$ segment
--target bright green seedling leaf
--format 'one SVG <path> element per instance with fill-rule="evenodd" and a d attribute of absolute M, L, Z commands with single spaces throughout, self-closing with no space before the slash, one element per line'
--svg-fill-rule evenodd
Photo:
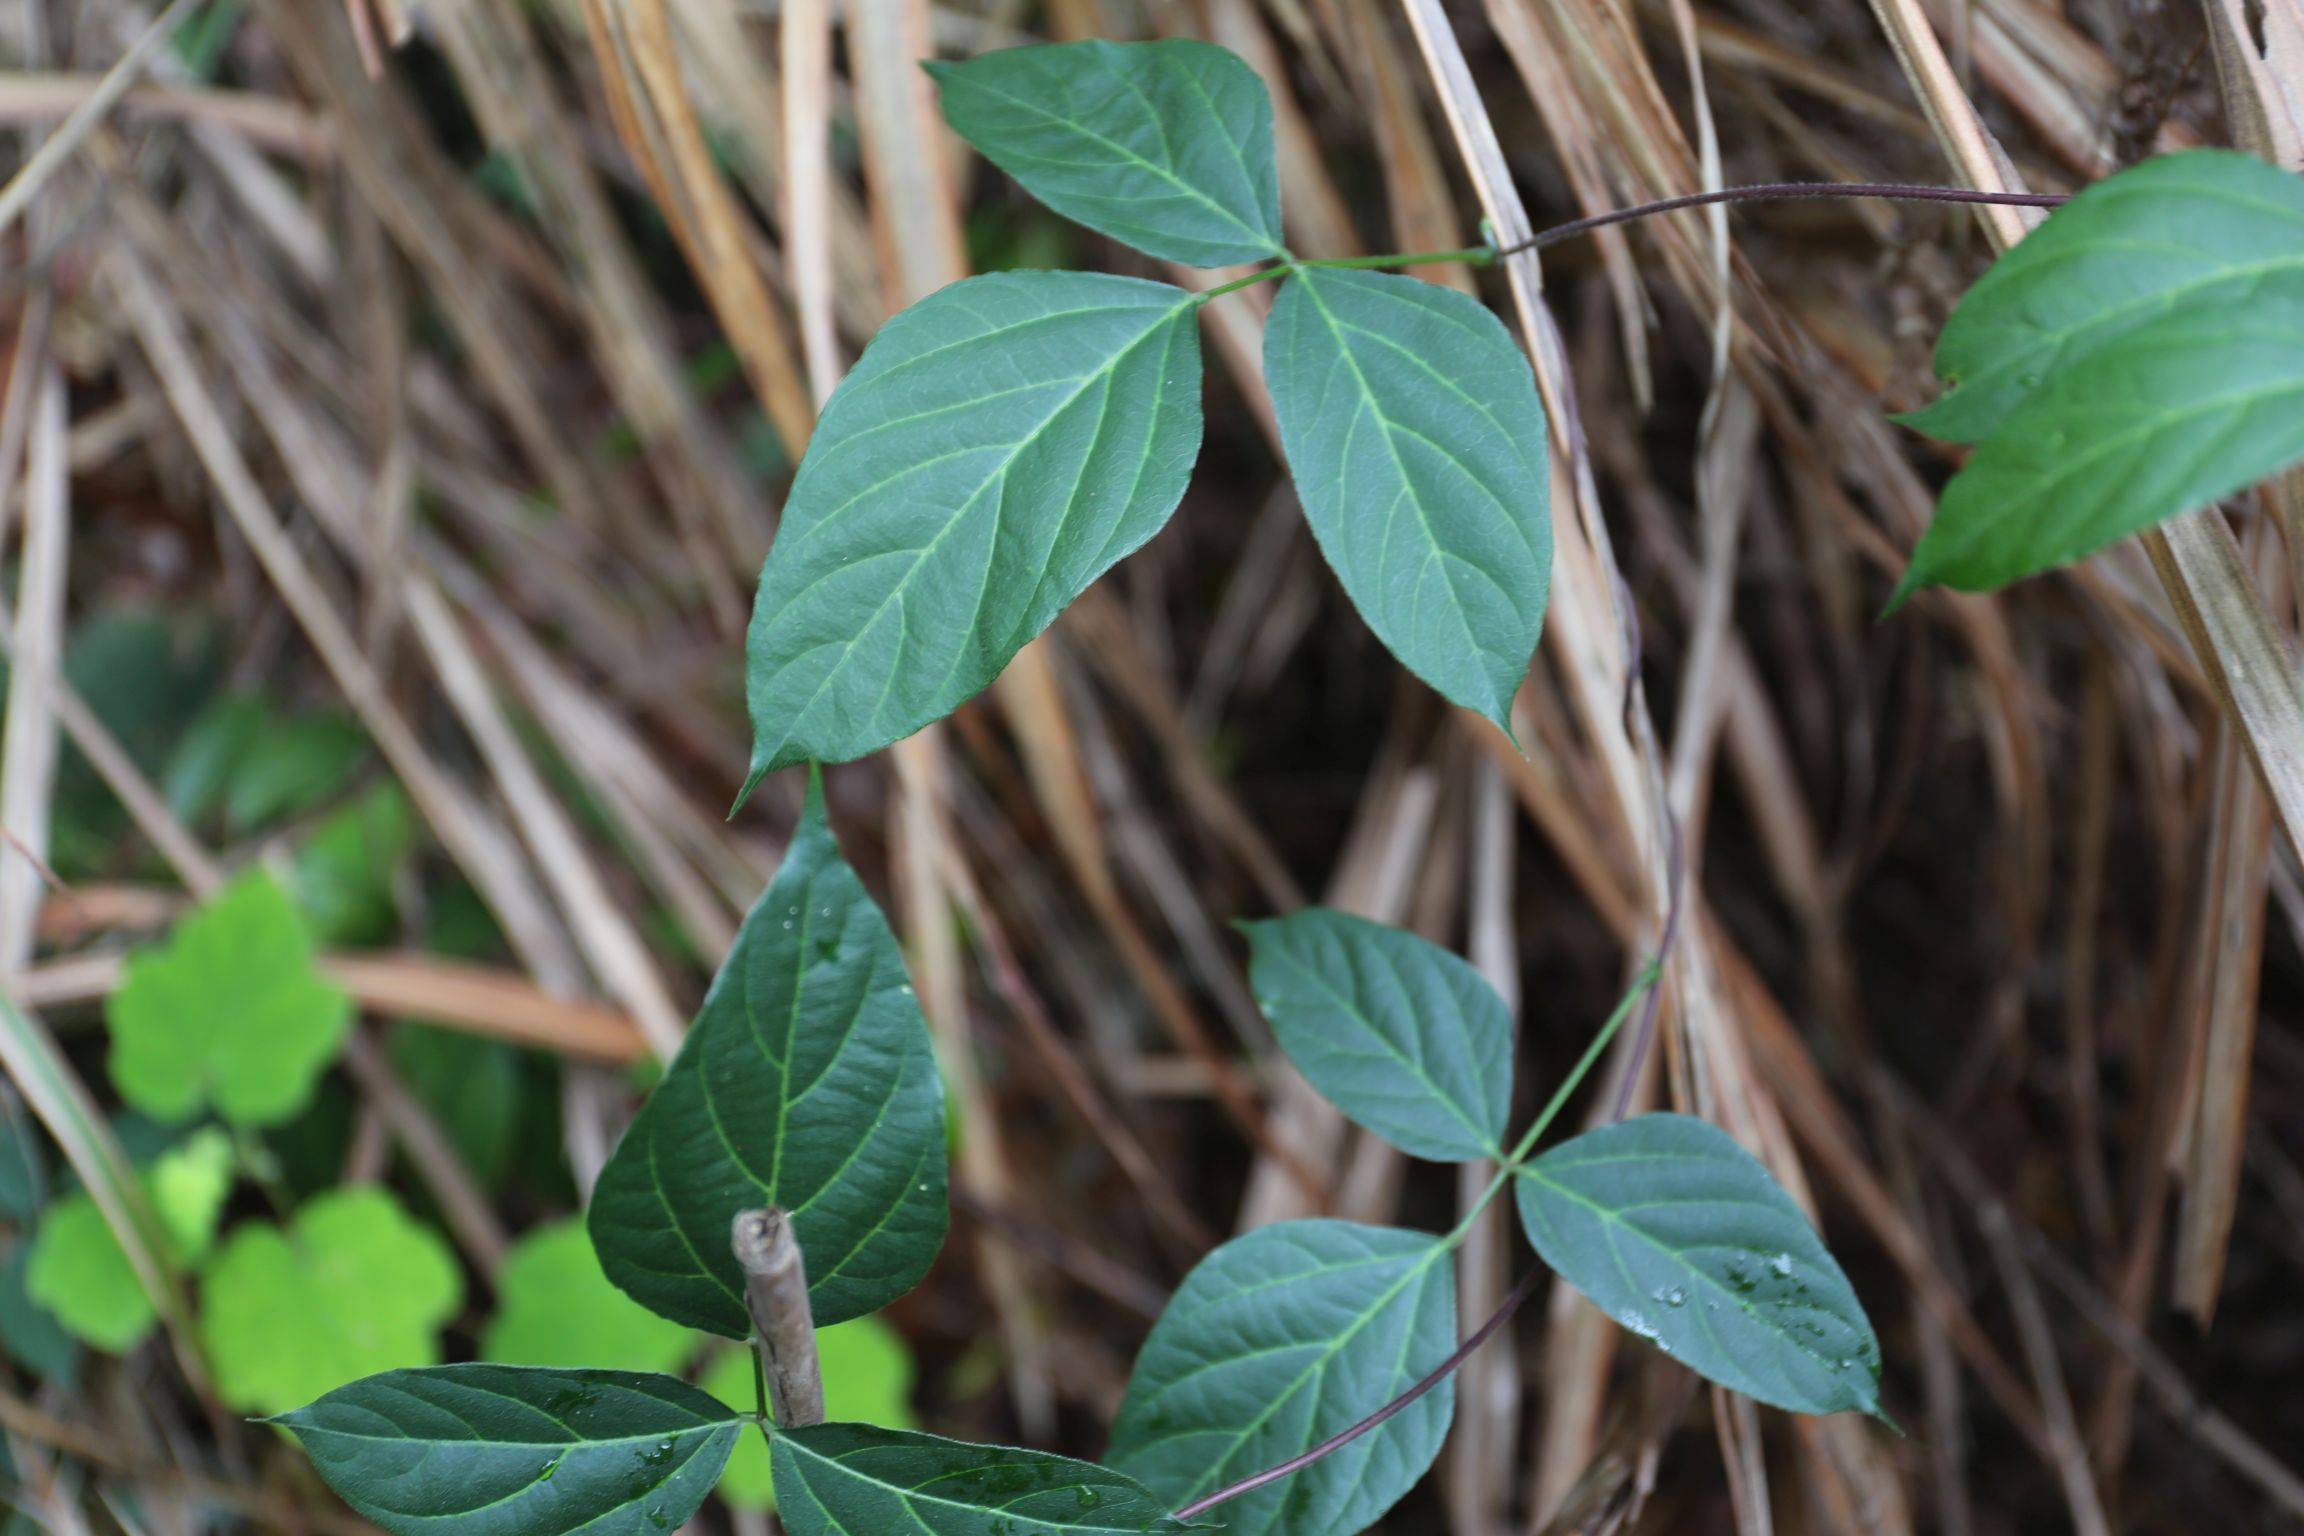
<path fill-rule="evenodd" d="M 1320 548 L 1369 628 L 1404 665 L 1449 700 L 1509 729 L 1509 705 L 1530 664 L 1546 609 L 1551 558 L 1546 423 L 1529 364 L 1496 318 L 1473 299 L 1412 278 L 1371 272 L 1304 269 L 1288 279 L 1266 330 L 1264 365 L 1291 473 Z"/>
<path fill-rule="evenodd" d="M 462 1306 L 463 1277 L 443 1240 L 411 1218 L 388 1191 L 372 1186 L 348 1186 L 305 1204 L 286 1230 L 263 1221 L 243 1223 L 229 1234 L 201 1275 L 201 1334 L 221 1398 L 232 1408 L 278 1414 L 357 1377 L 439 1361 L 439 1330 Z"/>
<path fill-rule="evenodd" d="M 1167 1517 L 1163 1502 L 1134 1480 L 1097 1465 L 1018 1448 L 977 1445 L 861 1424 L 828 1423 L 774 1434 L 773 1445 L 781 1518 L 792 1536 L 860 1536 L 864 1533 L 918 1532 L 922 1536 L 1121 1536 L 1125 1533 L 1172 1533 L 1186 1529 Z"/>
<path fill-rule="evenodd" d="M 2304 280 L 2287 293 L 2260 292 L 2243 305 L 2191 305 L 2129 330 L 2068 361 L 2012 411 L 1950 482 L 1890 606 L 1927 584 L 1981 592 L 2080 558 L 2120 538 L 2242 489 L 2304 457 Z"/>
<path fill-rule="evenodd" d="M 1288 1057 L 1310 1083 L 1362 1126 L 1409 1153 L 1442 1161 L 1499 1156 L 1510 1104 L 1512 1040 L 1508 1011 L 1493 989 L 1466 962 L 1415 935 L 1332 910 L 1313 908 L 1276 921 L 1243 924 L 1252 945 L 1251 980 L 1256 997 Z"/>
<path fill-rule="evenodd" d="M 1142 43 L 1089 41 L 1001 50 L 962 64 L 930 63 L 946 117 L 955 130 L 1044 204 L 1067 217 L 1152 255 L 1202 268 L 1253 262 L 1283 255 L 1271 102 L 1264 83 L 1244 61 L 1225 49 L 1189 39 Z"/>
<path fill-rule="evenodd" d="M 1430 1235 L 1332 1220 L 1303 1220 L 1263 1227 L 1218 1248 L 1190 1273 L 1153 1330 L 1136 1362 L 1113 1432 L 1108 1460 L 1175 1508 L 1314 1447 L 1386 1404 L 1444 1360 L 1455 1346 L 1455 1289 L 1446 1245 Z M 1453 1382 L 1444 1382 L 1378 1428 L 1306 1469 L 1222 1506 L 1221 1524 L 1232 1536 L 1349 1536 L 1375 1522 L 1419 1480 L 1436 1457 L 1453 1414 Z"/>
<path fill-rule="evenodd" d="M 510 1364 L 567 1367 L 594 1366 L 628 1371 L 661 1372 L 676 1370 L 694 1351 L 695 1335 L 639 1305 L 607 1281 L 582 1221 L 571 1219 L 546 1225 L 527 1233 L 511 1251 L 497 1280 L 498 1308 L 482 1336 L 482 1352 L 488 1359 Z"/>
<path fill-rule="evenodd" d="M 1849 1283 L 1793 1200 L 1754 1157 L 1716 1126 L 1687 1116 L 1657 1113 L 1586 1132 L 1533 1159 L 1518 1175 L 1518 1203 L 1524 1227 L 1544 1261 L 1627 1330 L 1652 1342 L 1704 1377 L 1773 1406 L 1816 1415 L 1852 1409 L 1879 1414 L 1880 1353 L 1874 1333 Z"/>
<path fill-rule="evenodd" d="M 908 1343 L 877 1314 L 821 1329 L 815 1335 L 823 1383 L 826 1418 L 837 1422 L 868 1423 L 893 1431 L 918 1427 L 911 1403 L 917 1368 Z M 732 1454 L 717 1491 L 726 1502 L 741 1509 L 765 1510 L 775 1507 L 772 1467 L 767 1445 L 757 1436 L 745 1436 Z M 703 1380 L 705 1389 L 734 1408 L 751 1409 L 757 1400 L 753 1361 L 748 1349 L 723 1351 Z"/>
<path fill-rule="evenodd" d="M 801 761 L 844 761 L 870 753 L 944 715 L 983 688 L 1092 581 L 1159 531 L 1180 500 L 1201 440 L 1200 360 L 1193 299 L 1169 285 L 1107 275 L 1042 272 L 990 274 L 944 288 L 889 321 L 829 401 L 797 475 L 761 579 L 747 640 L 747 690 L 755 737 L 752 777 Z"/>
<path fill-rule="evenodd" d="M 2247 155 L 2220 150 L 2200 150 L 2148 160 L 2086 188 L 1992 266 L 1960 302 L 1938 340 L 1935 369 L 1955 388 L 1937 403 L 1903 418 L 1906 424 L 1945 440 L 1976 443 L 1992 432 L 2021 401 L 2108 339 L 2190 306 L 2245 314 L 2258 296 L 2304 286 L 2304 180 Z"/>
<path fill-rule="evenodd" d="M 673 1378 L 606 1370 L 556 1370 L 469 1364 L 390 1372 L 351 1383 L 273 1421 L 297 1436 L 326 1482 L 357 1512 L 394 1536 L 574 1536 L 659 1536 L 684 1524 L 707 1496 L 743 1426 L 734 1414 L 694 1387 Z"/>
<path fill-rule="evenodd" d="M 31 1299 L 47 1310 L 70 1335 L 98 1349 L 117 1354 L 131 1350 L 149 1334 L 156 1320 L 154 1305 L 98 1207 L 85 1193 L 61 1197 L 43 1216 L 31 1246 L 25 1283 Z"/>
<path fill-rule="evenodd" d="M 749 915 L 675 1061 L 605 1166 L 590 1205 L 589 1229 L 608 1277 L 642 1304 L 672 1320 L 738 1339 L 750 1332 L 742 1276 L 730 1249 L 731 1223 L 739 1210 L 775 1206 L 790 1213 L 804 1255 L 814 1318 L 826 1326 L 878 1309 L 911 1288 L 934 1260 L 948 1224 L 944 1096 L 924 1021 L 887 922 L 839 854 L 825 817 L 821 784 L 812 775 L 806 810 L 775 879 Z"/>
<path fill-rule="evenodd" d="M 29 1253 L 25 1278 L 28 1293 L 75 1338 L 110 1353 L 123 1353 L 144 1340 L 158 1319 L 153 1302 L 100 1208 L 87 1193 L 75 1192 L 56 1201 L 43 1216 Z M 229 1138 L 211 1126 L 162 1153 L 138 1176 L 168 1244 L 159 1259 L 176 1272 L 201 1262 L 212 1245 L 219 1218 L 234 1179 L 234 1158 Z"/>
<path fill-rule="evenodd" d="M 123 1098 L 136 1109 L 163 1121 L 182 1121 L 209 1104 L 236 1126 L 276 1126 L 294 1117 L 309 1101 L 314 1083 L 340 1051 L 351 1020 L 351 999 L 316 972 L 309 935 L 288 896 L 261 870 L 250 870 L 178 925 L 165 946 L 130 956 L 122 984 L 109 1000 L 110 1073 Z"/>

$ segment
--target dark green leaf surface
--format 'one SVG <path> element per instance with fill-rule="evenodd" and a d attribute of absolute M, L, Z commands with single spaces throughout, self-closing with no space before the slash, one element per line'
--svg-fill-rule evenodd
<path fill-rule="evenodd" d="M 1469 964 L 1413 934 L 1331 910 L 1314 907 L 1280 920 L 1243 924 L 1252 944 L 1251 987 L 1284 1050 L 1308 1081 L 1357 1123 L 1411 1154 L 1446 1161 L 1498 1156 L 1510 1103 L 1512 1038 L 1506 1005 Z"/>
<path fill-rule="evenodd" d="M 1225 49 L 1193 40 L 1119 43 L 1098 40 L 1001 50 L 961 64 L 928 64 L 939 85 L 944 113 L 954 129 L 1043 203 L 1061 214 L 1155 256 L 1204 268 L 1252 262 L 1283 254 L 1271 104 L 1264 83 L 1245 62 Z"/>
<path fill-rule="evenodd" d="M 2259 294 L 2304 283 L 2304 181 L 2252 157 L 2223 150 L 2200 150 L 2147 161 L 2085 189 L 1989 269 L 1959 304 L 1939 339 L 1935 368 L 1957 387 L 1935 404 L 1904 419 L 1910 425 L 1947 441 L 1976 442 L 1988 435 L 2031 393 L 2097 345 L 2183 308 L 2197 306 L 2244 312 Z"/>
<path fill-rule="evenodd" d="M 474 1364 L 390 1372 L 351 1383 L 273 1421 L 295 1433 L 329 1485 L 363 1516 L 396 1536 L 453 1532 L 458 1536 L 659 1536 L 684 1524 L 709 1493 L 742 1427 L 733 1412 L 699 1390 L 673 1378 L 602 1370 L 558 1370 Z"/>
<path fill-rule="evenodd" d="M 797 476 L 761 580 L 747 640 L 747 690 L 755 737 L 753 778 L 782 765 L 858 758 L 916 730 L 973 696 L 1095 578 L 1158 532 L 1178 503 L 1201 442 L 1200 359 L 1192 299 L 1171 286 L 1106 275 L 1045 272 L 978 276 L 939 291 L 890 320 L 828 403 Z"/>
<path fill-rule="evenodd" d="M 1444 1360 L 1456 1344 L 1454 1281 L 1446 1247 L 1430 1235 L 1333 1220 L 1304 1220 L 1258 1229 L 1215 1250 L 1187 1277 L 1141 1350 L 1114 1428 L 1108 1460 L 1176 1507 L 1314 1447 L 1381 1407 Z M 1305 1470 L 1222 1506 L 1220 1522 L 1233 1536 L 1349 1536 L 1376 1521 L 1420 1479 L 1438 1454 L 1453 1412 L 1453 1382 L 1445 1382 L 1383 1425 Z"/>
<path fill-rule="evenodd" d="M 749 1333 L 740 1272 L 728 1246 L 732 1219 L 739 1210 L 776 1205 L 790 1213 L 803 1251 L 816 1323 L 822 1327 L 875 1310 L 910 1289 L 934 1259 L 947 1226 L 945 1103 L 926 1028 L 888 923 L 841 858 L 825 819 L 821 786 L 812 780 L 806 812 L 772 884 L 747 918 L 678 1056 L 604 1168 L 589 1211 L 589 1228 L 606 1274 L 623 1290 L 664 1317 L 738 1339 Z"/>
<path fill-rule="evenodd" d="M 2064 364 L 1996 428 L 1944 490 L 1935 519 L 1919 543 L 1895 600 L 1929 583 L 1981 592 L 2079 558 L 2122 537 L 2232 494 L 2304 457 L 2304 270 L 2278 288 L 2267 282 L 2244 305 L 2192 305 L 2125 332 Z"/>
<path fill-rule="evenodd" d="M 780 1516 L 793 1536 L 877 1536 L 916 1531 L 921 1536 L 1042 1536 L 1046 1533 L 1101 1536 L 1184 1530 L 1166 1516 L 1164 1505 L 1137 1482 L 1094 1464 L 1022 1449 L 968 1444 L 928 1435 L 855 1424 L 829 1423 L 774 1434 L 772 1450 Z"/>
<path fill-rule="evenodd" d="M 1546 608 L 1551 556 L 1545 419 L 1527 360 L 1489 310 L 1461 294 L 1404 276 L 1307 268 L 1288 279 L 1267 326 L 1264 365 L 1292 475 L 1320 548 L 1366 623 L 1401 662 L 1445 697 L 1508 728 L 1509 704 L 1529 666 Z"/>
<path fill-rule="evenodd" d="M 1703 1376 L 1777 1408 L 1816 1414 L 1852 1409 L 1878 1413 L 1880 1357 L 1874 1333 L 1850 1285 L 1798 1207 L 1756 1159 L 1716 1126 L 1684 1115 L 1652 1114 L 1578 1135 L 1532 1161 L 1518 1175 L 1518 1205 L 1527 1234 L 1544 1261 L 1623 1327 L 1657 1345 Z"/>

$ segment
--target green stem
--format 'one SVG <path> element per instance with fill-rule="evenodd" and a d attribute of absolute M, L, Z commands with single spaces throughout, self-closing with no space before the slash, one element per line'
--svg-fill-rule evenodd
<path fill-rule="evenodd" d="M 1508 1157 L 1504 1159 L 1487 1189 L 1471 1204 L 1456 1227 L 1443 1239 L 1443 1248 L 1450 1251 L 1464 1242 L 1476 1220 L 1530 1155 L 1536 1143 L 1588 1075 L 1641 1000 L 1661 976 L 1661 961 L 1652 961 L 1646 965 Z"/>
<path fill-rule="evenodd" d="M 1297 265 L 1306 268 L 1345 269 L 1388 269 L 1447 263 L 1464 263 L 1474 265 L 1487 265 L 1495 259 L 1496 253 L 1490 245 L 1453 250 L 1343 258 L 1302 259 Z"/>

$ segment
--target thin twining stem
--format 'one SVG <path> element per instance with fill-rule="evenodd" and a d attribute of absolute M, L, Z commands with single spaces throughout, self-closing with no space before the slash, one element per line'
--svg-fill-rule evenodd
<path fill-rule="evenodd" d="M 1396 1416 L 1449 1377 L 1500 1328 L 1532 1292 L 1545 1271 L 1537 1267 L 1524 1276 L 1493 1315 L 1461 1343 L 1451 1355 L 1415 1385 L 1362 1420 L 1316 1446 L 1280 1464 L 1207 1495 L 1175 1511 L 1172 1518 L 1184 1522 L 1215 1507 L 1299 1472 L 1369 1433 Z"/>
<path fill-rule="evenodd" d="M 1838 199 L 1865 199 L 2053 208 L 2068 200 L 2071 194 L 1995 192 L 1956 187 L 1900 183 L 1841 182 L 1812 183 L 1792 182 L 1741 186 L 1685 195 L 1613 210 L 1547 228 L 1526 239 L 1507 246 L 1490 248 L 1493 257 L 1540 249 L 1610 226 L 1681 210 L 1726 203 Z"/>
<path fill-rule="evenodd" d="M 1750 185 L 1685 195 L 1618 209 L 1552 226 L 1521 241 L 1501 247 L 1491 244 L 1455 250 L 1354 257 L 1301 259 L 1287 254 L 1280 261 L 1193 295 L 1196 304 L 1307 269 L 1391 269 L 1440 263 L 1489 264 L 1502 257 L 1543 248 L 1610 226 L 1682 210 L 1726 203 L 1845 199 L 2051 207 L 2067 202 L 2070 193 L 2002 193 L 1924 184 L 1851 182 L 1795 183 Z"/>

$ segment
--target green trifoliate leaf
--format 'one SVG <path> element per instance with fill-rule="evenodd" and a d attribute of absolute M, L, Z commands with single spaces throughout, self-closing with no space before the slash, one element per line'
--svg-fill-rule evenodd
<path fill-rule="evenodd" d="M 691 1385 L 666 1377 L 605 1370 L 556 1370 L 474 1364 L 389 1372 L 351 1383 L 273 1421 L 296 1435 L 329 1485 L 363 1516 L 396 1536 L 660 1536 L 683 1525 L 707 1496 L 743 1426 L 736 1415 Z"/>
<path fill-rule="evenodd" d="M 1509 729 L 1509 706 L 1534 653 L 1546 608 L 1551 557 L 1545 417 L 1527 360 L 1489 310 L 1461 294 L 1403 276 L 1307 268 L 1288 279 L 1267 326 L 1264 364 L 1290 470 L 1319 546 L 1364 620 L 1397 659 L 1446 698 Z"/>
<path fill-rule="evenodd" d="M 1781 1409 L 1819 1414 L 1852 1409 L 1879 1413 L 1880 1356 L 1876 1337 L 1852 1288 L 1799 1208 L 1759 1162 L 1718 1127 L 1691 1117 L 1659 1113 L 1586 1132 L 1533 1159 L 1518 1175 L 1518 1205 L 1527 1234 L 1544 1261 L 1627 1330 L 1650 1341 L 1706 1378 Z"/>
<path fill-rule="evenodd" d="M 1512 1040 L 1508 1011 L 1493 989 L 1466 962 L 1415 935 L 1333 910 L 1314 908 L 1274 921 L 1244 924 L 1252 945 L 1251 979 L 1254 992 L 1284 1051 L 1309 1082 L 1355 1121 L 1408 1153 L 1443 1161 L 1499 1156 L 1510 1103 Z"/>
<path fill-rule="evenodd" d="M 201 1334 L 223 1401 L 238 1409 L 277 1414 L 352 1379 L 380 1371 L 432 1364 L 440 1358 L 438 1331 L 461 1307 L 464 1280 L 443 1240 L 411 1219 L 389 1192 L 373 1186 L 349 1186 L 313 1200 L 299 1210 L 288 1229 L 261 1222 L 243 1223 L 229 1234 L 201 1276 Z"/>
<path fill-rule="evenodd" d="M 2238 314 L 2268 290 L 2293 292 L 2304 279 L 2304 180 L 2244 154 L 2200 149 L 2147 161 L 2086 188 L 1991 267 L 1962 300 L 1938 339 L 1936 371 L 1955 388 L 1940 401 L 1903 419 L 1909 425 L 1943 439 L 1970 443 L 1984 439 L 2026 398 L 2094 347 L 2123 333 L 2195 304 Z"/>
<path fill-rule="evenodd" d="M 27 1292 L 77 1339 L 111 1353 L 124 1353 L 142 1340 L 158 1320 L 153 1302 L 100 1208 L 88 1194 L 78 1191 L 58 1199 L 43 1215 L 26 1263 Z M 138 1176 L 168 1245 L 158 1256 L 172 1273 L 202 1261 L 212 1245 L 221 1210 L 232 1186 L 234 1157 L 228 1136 L 211 1126 L 161 1153 Z"/>
<path fill-rule="evenodd" d="M 1152 537 L 1176 508 L 1201 442 L 1200 365 L 1194 301 L 1169 285 L 1095 274 L 1043 272 L 978 276 L 939 291 L 890 320 L 828 403 L 795 481 L 761 579 L 747 640 L 747 691 L 755 738 L 752 778 L 791 763 L 856 759 L 922 727 L 973 696 L 1097 576 Z"/>
<path fill-rule="evenodd" d="M 860 1424 L 828 1423 L 774 1434 L 773 1451 L 781 1518 L 792 1536 L 860 1536 L 864 1533 L 916 1532 L 921 1536 L 1105 1536 L 1181 1532 L 1161 1501 L 1142 1485 L 1106 1468 L 1049 1454 L 1008 1447 L 983 1446 Z"/>
<path fill-rule="evenodd" d="M 872 1424 L 888 1430 L 908 1430 L 917 1427 L 911 1400 L 917 1368 L 909 1344 L 877 1314 L 824 1328 L 816 1333 L 826 1417 L 833 1421 Z M 772 1465 L 767 1445 L 756 1436 L 745 1436 L 732 1455 L 716 1492 L 733 1507 L 762 1510 L 775 1507 Z M 751 1409 L 757 1398 L 753 1358 L 747 1349 L 726 1350 L 706 1374 L 701 1385 L 722 1401 L 738 1409 Z"/>
<path fill-rule="evenodd" d="M 1001 50 L 962 64 L 931 63 L 946 117 L 956 131 L 1054 211 L 1155 256 L 1204 268 L 1258 261 L 1283 254 L 1270 94 L 1250 65 L 1223 48 L 1192 40 L 1143 43 L 1089 41 Z"/>
<path fill-rule="evenodd" d="M 1430 1235 L 1331 1220 L 1304 1220 L 1260 1228 L 1215 1250 L 1189 1275 L 1154 1328 L 1137 1361 L 1113 1430 L 1109 1460 L 1177 1507 L 1318 1445 L 1389 1402 L 1444 1360 L 1456 1344 L 1454 1283 L 1446 1245 Z M 1444 1382 L 1377 1429 L 1295 1475 L 1223 1505 L 1220 1523 L 1232 1536 L 1349 1536 L 1375 1522 L 1419 1480 L 1435 1459 L 1453 1413 L 1453 1382 Z"/>
<path fill-rule="evenodd" d="M 924 1022 L 888 923 L 839 854 L 825 817 L 821 786 L 812 776 L 807 807 L 776 877 L 746 920 L 677 1058 L 602 1171 L 590 1208 L 589 1229 L 609 1279 L 666 1318 L 738 1339 L 750 1332 L 742 1276 L 730 1249 L 731 1222 L 740 1210 L 774 1206 L 790 1213 L 803 1252 L 815 1321 L 826 1326 L 875 1310 L 909 1290 L 935 1258 L 947 1226 L 945 1113 L 942 1089 Z"/>
<path fill-rule="evenodd" d="M 490 1360 L 509 1364 L 569 1367 L 589 1366 L 648 1372 L 676 1370 L 691 1354 L 697 1341 L 691 1332 L 648 1311 L 612 1285 L 605 1276 L 581 1221 L 571 1219 L 542 1226 L 523 1236 L 508 1255 L 497 1281 L 499 1304 L 482 1337 L 482 1353 Z"/>
<path fill-rule="evenodd" d="M 1890 606 L 1924 585 L 1941 584 L 1968 591 L 1985 591 L 2080 558 L 2120 538 L 2240 490 L 2304 457 L 2304 272 L 2279 287 L 2264 286 L 2244 304 L 2192 304 L 2130 329 L 2060 364 L 2055 374 L 2014 408 L 1948 485 Z"/>
<path fill-rule="evenodd" d="M 108 1002 L 111 1077 L 128 1104 L 158 1119 L 178 1122 L 211 1104 L 226 1120 L 243 1127 L 278 1125 L 306 1106 L 316 1080 L 341 1049 L 353 1013 L 349 998 L 315 970 L 311 942 L 292 903 L 266 873 L 250 870 L 180 923 L 164 947 L 130 956 L 123 982 Z"/>

